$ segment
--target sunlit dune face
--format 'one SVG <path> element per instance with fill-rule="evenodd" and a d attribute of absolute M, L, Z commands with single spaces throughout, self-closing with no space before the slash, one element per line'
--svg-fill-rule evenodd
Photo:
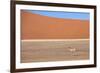
<path fill-rule="evenodd" d="M 22 40 L 27 39 L 89 39 L 89 20 L 81 20 L 77 19 L 59 18 L 46 16 L 42 15 L 29 12 L 21 10 L 21 38 Z"/>

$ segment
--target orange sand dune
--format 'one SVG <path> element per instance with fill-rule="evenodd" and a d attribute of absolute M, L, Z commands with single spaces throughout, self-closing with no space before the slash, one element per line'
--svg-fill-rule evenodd
<path fill-rule="evenodd" d="M 21 37 L 22 40 L 27 39 L 85 39 L 89 38 L 89 22 L 88 20 L 84 20 L 70 19 L 52 18 L 54 17 L 43 16 L 38 14 L 34 14 L 29 12 L 21 11 L 21 34 L 22 32 Z"/>

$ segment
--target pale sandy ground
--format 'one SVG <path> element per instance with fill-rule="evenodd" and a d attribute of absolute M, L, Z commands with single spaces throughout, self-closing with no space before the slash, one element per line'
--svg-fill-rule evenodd
<path fill-rule="evenodd" d="M 89 40 L 70 40 L 72 41 L 68 40 L 63 40 L 65 41 L 21 41 L 21 61 L 22 63 L 33 62 L 40 62 L 55 61 L 60 61 L 75 60 L 82 60 L 89 59 Z"/>

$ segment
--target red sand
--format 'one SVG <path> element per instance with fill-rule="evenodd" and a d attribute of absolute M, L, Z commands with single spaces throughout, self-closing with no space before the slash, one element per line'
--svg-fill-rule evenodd
<path fill-rule="evenodd" d="M 34 14 L 29 12 L 21 11 L 21 34 L 22 32 L 21 37 L 22 40 L 27 39 L 85 39 L 89 38 L 89 22 L 88 20 L 84 20 L 70 19 L 52 18 L 54 17 L 43 16 L 38 14 Z"/>

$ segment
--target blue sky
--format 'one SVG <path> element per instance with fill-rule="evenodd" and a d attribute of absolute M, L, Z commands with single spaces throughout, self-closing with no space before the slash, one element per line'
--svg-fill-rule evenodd
<path fill-rule="evenodd" d="M 76 19 L 85 20 L 89 20 L 90 18 L 90 14 L 85 12 L 70 12 L 56 11 L 50 11 L 36 10 L 26 10 L 28 11 L 35 14 L 39 14 L 45 16 L 53 17 L 58 18 L 60 18 L 69 19 L 67 18 L 72 19 Z"/>

